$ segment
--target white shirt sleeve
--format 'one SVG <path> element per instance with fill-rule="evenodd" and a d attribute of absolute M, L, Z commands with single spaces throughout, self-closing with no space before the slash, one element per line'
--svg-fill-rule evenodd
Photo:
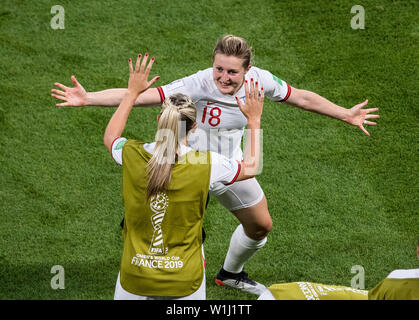
<path fill-rule="evenodd" d="M 114 140 L 111 147 L 112 152 L 112 156 L 114 160 L 117 164 L 122 166 L 122 151 L 123 147 L 127 140 L 127 139 L 123 137 L 119 137 Z"/>
<path fill-rule="evenodd" d="M 168 97 L 173 94 L 177 93 L 181 93 L 186 95 L 190 97 L 195 102 L 200 99 L 202 95 L 203 89 L 206 85 L 206 79 L 208 75 L 208 72 L 211 72 L 210 68 L 205 70 L 199 71 L 194 74 L 172 82 L 169 84 L 158 87 L 159 94 L 160 92 L 161 101 L 163 101 Z"/>
<path fill-rule="evenodd" d="M 240 171 L 240 166 L 241 168 L 240 162 L 236 160 L 230 159 L 222 155 L 215 152 L 211 152 L 211 169 L 210 186 L 210 190 L 214 183 L 220 182 L 227 185 L 234 183 L 238 176 Z"/>
<path fill-rule="evenodd" d="M 266 70 L 255 68 L 257 73 L 260 78 L 261 83 L 264 89 L 265 97 L 277 102 L 283 102 L 287 100 L 291 92 L 291 88 L 288 83 Z"/>

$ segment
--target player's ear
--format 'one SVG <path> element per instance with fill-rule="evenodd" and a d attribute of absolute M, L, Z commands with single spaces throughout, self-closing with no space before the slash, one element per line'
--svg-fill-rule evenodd
<path fill-rule="evenodd" d="M 249 65 L 246 69 L 245 74 L 249 71 L 252 66 L 250 63 Z"/>

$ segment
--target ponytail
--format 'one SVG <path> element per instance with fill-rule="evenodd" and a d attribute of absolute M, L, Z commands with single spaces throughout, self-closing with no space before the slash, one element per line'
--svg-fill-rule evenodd
<path fill-rule="evenodd" d="M 180 149 L 179 142 L 184 139 L 194 124 L 196 119 L 196 108 L 194 103 L 188 96 L 181 94 L 174 94 L 165 100 L 163 104 L 158 123 L 158 128 L 155 137 L 155 146 L 152 157 L 147 165 L 146 170 L 148 176 L 147 195 L 147 199 L 168 188 L 171 179 L 172 169 L 178 157 Z"/>

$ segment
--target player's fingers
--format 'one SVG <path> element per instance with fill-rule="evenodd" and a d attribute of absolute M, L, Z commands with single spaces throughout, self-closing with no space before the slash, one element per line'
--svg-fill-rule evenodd
<path fill-rule="evenodd" d="M 357 109 L 361 109 L 362 108 L 368 104 L 368 99 L 363 102 L 357 105 L 356 106 Z"/>
<path fill-rule="evenodd" d="M 240 99 L 236 96 L 235 97 L 236 101 L 240 109 L 244 108 L 243 107 L 243 105 Z"/>
<path fill-rule="evenodd" d="M 51 89 L 51 93 L 52 92 L 56 94 L 60 94 L 58 95 L 65 96 L 66 94 L 66 93 L 60 90 L 55 89 Z"/>
<path fill-rule="evenodd" d="M 155 77 L 148 83 L 149 85 L 150 88 L 156 81 L 160 79 L 160 76 L 157 76 Z"/>
<path fill-rule="evenodd" d="M 378 125 L 374 122 L 368 121 L 365 120 L 363 123 L 367 125 Z"/>
<path fill-rule="evenodd" d="M 130 57 L 128 60 L 129 70 L 130 74 L 134 73 L 133 72 L 132 60 Z"/>
<path fill-rule="evenodd" d="M 153 56 L 147 66 L 146 70 L 145 71 L 146 76 L 148 77 L 149 74 L 151 69 L 154 62 L 154 58 Z"/>
<path fill-rule="evenodd" d="M 251 78 L 250 83 L 250 97 L 255 97 L 255 86 L 253 78 Z"/>
<path fill-rule="evenodd" d="M 67 101 L 67 97 L 59 95 L 53 94 L 51 94 L 52 97 L 60 100 Z"/>
<path fill-rule="evenodd" d="M 143 72 L 145 70 L 148 58 L 148 53 L 146 53 L 142 61 L 140 70 L 139 71 L 139 72 Z"/>
<path fill-rule="evenodd" d="M 365 112 L 368 113 L 376 112 L 380 109 L 376 108 L 371 108 L 369 109 L 364 109 Z"/>
<path fill-rule="evenodd" d="M 70 103 L 66 102 L 57 104 L 55 105 L 59 107 L 66 106 L 70 106 Z"/>
<path fill-rule="evenodd" d="M 245 80 L 245 86 L 244 84 L 245 90 L 245 96 L 247 100 L 249 97 L 249 91 L 248 82 L 249 81 Z"/>
<path fill-rule="evenodd" d="M 139 54 L 138 54 L 135 67 L 135 72 L 138 72 L 136 73 L 140 72 L 140 68 L 142 55 L 141 53 Z"/>
<path fill-rule="evenodd" d="M 75 87 L 79 87 L 81 86 L 80 83 L 79 83 L 74 75 L 72 75 L 71 78 L 71 80 L 75 86 Z"/>
<path fill-rule="evenodd" d="M 259 86 L 258 81 L 255 82 L 254 91 L 254 96 L 257 100 L 259 97 L 259 93 L 260 95 L 259 90 Z"/>
<path fill-rule="evenodd" d="M 378 115 L 372 114 L 369 114 L 365 115 L 366 120 L 367 119 L 376 118 L 380 118 L 380 116 Z"/>
<path fill-rule="evenodd" d="M 259 101 L 263 102 L 264 100 L 264 90 L 262 86 L 259 97 Z"/>
<path fill-rule="evenodd" d="M 361 125 L 360 128 L 367 136 L 370 136 L 369 132 Z"/>
<path fill-rule="evenodd" d="M 67 87 L 64 85 L 60 83 L 56 83 L 58 82 L 54 83 L 54 85 L 62 89 L 62 90 L 66 90 L 65 91 L 69 89 L 69 87 Z"/>

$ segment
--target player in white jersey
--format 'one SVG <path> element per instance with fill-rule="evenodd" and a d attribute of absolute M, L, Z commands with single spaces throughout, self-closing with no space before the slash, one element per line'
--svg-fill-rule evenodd
<path fill-rule="evenodd" d="M 367 100 L 349 109 L 339 106 L 312 92 L 294 88 L 269 72 L 252 66 L 251 62 L 251 49 L 243 38 L 227 35 L 219 40 L 213 52 L 213 67 L 157 88 L 151 88 L 136 100 L 136 105 L 145 106 L 160 105 L 167 95 L 176 92 L 186 93 L 192 97 L 198 108 L 197 122 L 201 133 L 196 135 L 191 142 L 193 147 L 206 148 L 237 159 L 241 158 L 240 142 L 246 122 L 235 101 L 236 96 L 243 100 L 245 81 L 256 81 L 264 90 L 265 96 L 273 101 L 282 102 L 313 112 L 328 116 L 358 127 L 366 134 L 370 135 L 363 125 L 376 125 L 370 119 L 380 117 L 373 113 L 379 108 L 362 109 L 368 104 Z M 266 243 L 266 238 L 272 227 L 272 222 L 264 193 L 255 178 L 235 183 L 228 187 L 220 185 L 219 189 L 213 190 L 212 194 L 229 210 L 234 213 L 241 223 L 233 234 L 223 266 L 216 279 L 217 284 L 235 287 L 252 293 L 259 294 L 264 291 L 265 287 L 249 279 L 243 269 L 245 262 Z M 70 88 L 58 83 L 54 83 L 63 90 L 53 89 L 52 97 L 66 101 L 56 106 L 72 106 L 93 105 L 112 106 L 119 105 L 127 89 L 110 89 L 98 92 L 86 92 L 73 75 L 71 79 L 76 87 Z"/>
<path fill-rule="evenodd" d="M 109 121 L 104 134 L 103 141 L 117 163 L 123 167 L 123 193 L 126 221 L 123 232 L 124 246 L 121 262 L 121 269 L 115 290 L 115 299 L 205 299 L 205 275 L 204 271 L 202 238 L 199 237 L 206 206 L 208 190 L 216 183 L 231 184 L 238 181 L 254 177 L 259 167 L 260 138 L 259 131 L 264 99 L 263 92 L 259 95 L 258 86 L 252 82 L 246 88 L 246 103 L 238 102 L 240 109 L 248 120 L 251 138 L 247 141 L 243 162 L 230 159 L 211 151 L 198 152 L 187 146 L 189 135 L 196 129 L 196 107 L 190 97 L 180 93 L 173 94 L 167 98 L 158 117 L 158 124 L 154 142 L 146 143 L 121 137 L 136 98 L 149 88 L 157 78 L 147 81 L 154 59 L 147 63 L 147 57 L 142 60 L 140 54 L 134 68 L 130 58 L 129 63 L 130 74 L 127 93 Z M 163 264 L 171 258 L 176 257 L 177 264 Z M 254 153 L 254 158 L 248 157 Z"/>
<path fill-rule="evenodd" d="M 199 131 L 194 133 L 195 140 L 189 142 L 195 149 L 217 151 L 226 156 L 238 160 L 242 159 L 241 141 L 244 129 L 247 124 L 247 120 L 238 107 L 235 98 L 237 96 L 244 101 L 244 87 L 242 87 L 232 96 L 228 94 L 224 94 L 219 91 L 213 79 L 213 69 L 209 68 L 195 74 L 157 88 L 159 92 L 161 100 L 164 101 L 167 96 L 179 92 L 190 96 L 197 106 L 197 118 Z M 264 88 L 265 97 L 275 101 L 285 101 L 289 96 L 291 89 L 287 83 L 274 76 L 269 72 L 256 67 L 251 67 L 245 76 L 245 80 L 250 82 L 252 80 Z"/>

